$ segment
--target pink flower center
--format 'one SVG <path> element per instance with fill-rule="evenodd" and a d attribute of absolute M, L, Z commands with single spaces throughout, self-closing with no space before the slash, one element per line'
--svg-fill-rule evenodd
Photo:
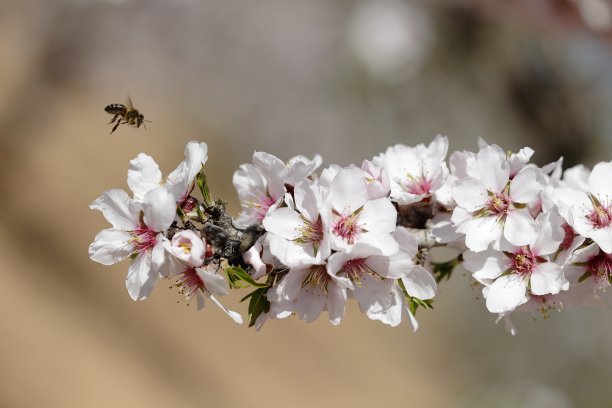
<path fill-rule="evenodd" d="M 310 244 L 316 244 L 320 242 L 323 238 L 324 234 L 322 221 L 320 215 L 319 215 L 315 221 L 312 221 L 303 215 L 300 215 L 300 219 L 302 220 L 303 224 L 298 228 L 298 232 L 302 235 L 294 240 L 294 241 L 299 244 L 305 245 Z"/>
<path fill-rule="evenodd" d="M 135 244 L 135 251 L 139 253 L 150 250 L 155 246 L 157 239 L 157 232 L 154 231 L 148 228 L 146 225 L 142 224 L 140 228 L 130 231 L 130 233 L 132 236 L 132 240 Z"/>
<path fill-rule="evenodd" d="M 601 203 L 597 198 L 591 195 L 590 198 L 593 205 L 593 210 L 586 216 L 589 222 L 596 228 L 604 228 L 610 225 L 612 221 L 612 207 L 609 203 L 605 204 Z"/>
<path fill-rule="evenodd" d="M 302 283 L 303 288 L 309 285 L 312 286 L 321 288 L 327 294 L 327 287 L 330 280 L 331 279 L 324 265 L 313 265 L 310 269 L 310 271 L 304 279 Z"/>
<path fill-rule="evenodd" d="M 198 290 L 205 291 L 205 286 L 203 281 L 196 272 L 194 268 L 189 268 L 182 272 L 179 277 L 174 286 L 179 287 L 179 293 L 184 296 L 188 303 L 189 306 L 189 303 Z"/>
<path fill-rule="evenodd" d="M 592 258 L 587 262 L 588 268 L 591 274 L 597 285 L 602 289 L 610 286 L 610 280 L 612 280 L 612 254 L 607 254 L 601 251 L 598 255 Z"/>
<path fill-rule="evenodd" d="M 509 209 L 512 202 L 509 196 L 504 192 L 501 193 L 493 194 L 488 200 L 485 207 L 486 211 L 491 215 L 499 216 L 500 215 L 506 215 Z"/>
<path fill-rule="evenodd" d="M 358 223 L 360 210 L 355 212 L 350 214 L 340 214 L 335 211 L 334 212 L 335 219 L 332 228 L 332 232 L 336 235 L 344 239 L 348 244 L 353 245 L 359 233 L 365 231 Z"/>
<path fill-rule="evenodd" d="M 532 273 L 533 269 L 537 264 L 537 257 L 533 253 L 528 247 L 521 247 L 517 252 L 513 253 L 507 254 L 511 261 L 511 270 L 516 273 L 522 276 L 529 275 Z"/>
<path fill-rule="evenodd" d="M 340 273 L 348 278 L 356 284 L 360 285 L 364 275 L 368 274 L 374 278 L 383 279 L 383 278 L 369 267 L 366 263 L 366 258 L 358 258 L 356 259 L 350 260 L 345 263 Z"/>
<path fill-rule="evenodd" d="M 246 202 L 246 206 L 251 208 L 253 213 L 253 217 L 260 221 L 264 219 L 269 209 L 276 201 L 271 197 L 267 194 L 260 193 L 256 196 L 254 200 L 247 203 Z"/>
<path fill-rule="evenodd" d="M 408 175 L 407 179 L 400 183 L 406 192 L 416 195 L 426 195 L 430 194 L 432 186 L 432 182 L 421 175 L 417 177 L 412 176 Z"/>

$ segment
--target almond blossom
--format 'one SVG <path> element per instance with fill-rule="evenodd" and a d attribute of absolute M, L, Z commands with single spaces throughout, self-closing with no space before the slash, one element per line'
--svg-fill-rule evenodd
<path fill-rule="evenodd" d="M 457 205 L 452 214 L 452 220 L 457 232 L 465 234 L 465 243 L 469 249 L 476 252 L 485 250 L 491 242 L 498 249 L 502 237 L 512 244 L 518 246 L 525 245 L 534 240 L 537 232 L 535 222 L 526 207 L 527 203 L 536 200 L 541 187 L 535 169 L 531 167 L 525 167 L 510 180 L 510 166 L 503 151 L 498 146 L 492 145 L 481 149 L 476 159 L 467 168 L 469 177 L 456 183 L 452 189 L 452 197 Z"/>
<path fill-rule="evenodd" d="M 445 161 L 448 148 L 448 137 L 438 135 L 427 147 L 422 144 L 412 147 L 399 144 L 388 148 L 384 155 L 385 167 L 388 173 L 391 185 L 391 196 L 392 200 L 402 205 L 418 202 L 428 197 L 441 186 L 448 174 L 448 170 Z"/>
<path fill-rule="evenodd" d="M 168 261 L 164 243 L 166 239 L 164 233 L 170 226 L 175 217 L 176 209 L 176 203 L 172 195 L 164 188 L 155 188 L 144 195 L 142 202 L 130 199 L 125 191 L 117 189 L 107 191 L 91 204 L 90 208 L 101 211 L 107 220 L 112 224 L 113 228 L 106 229 L 97 234 L 89 249 L 90 259 L 105 265 L 109 265 L 119 262 L 128 257 L 132 257 L 126 280 L 126 287 L 133 300 L 143 300 L 150 294 L 159 276 L 167 276 L 165 265 Z"/>
<path fill-rule="evenodd" d="M 541 296 L 558 293 L 563 290 L 567 290 L 569 285 L 563 274 L 561 266 L 551 261 L 549 257 L 557 251 L 564 237 L 560 216 L 553 213 L 540 214 L 537 221 L 536 235 L 523 246 L 515 246 L 503 240 L 501 251 L 490 249 L 480 252 L 469 251 L 464 254 L 465 268 L 471 272 L 476 280 L 484 284 L 483 292 L 488 310 L 493 313 L 506 313 L 513 310 L 520 305 L 528 301 L 530 294 Z"/>
<path fill-rule="evenodd" d="M 596 242 L 605 253 L 612 253 L 612 183 L 609 178 L 612 173 L 612 161 L 599 163 L 594 167 L 588 178 L 588 190 L 584 191 L 574 188 L 562 187 L 555 190 L 555 198 L 561 214 L 577 233 Z"/>

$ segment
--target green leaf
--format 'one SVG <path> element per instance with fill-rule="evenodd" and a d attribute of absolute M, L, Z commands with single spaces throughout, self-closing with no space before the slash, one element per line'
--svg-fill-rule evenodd
<path fill-rule="evenodd" d="M 241 266 L 236 266 L 222 265 L 223 269 L 227 273 L 231 288 L 245 288 L 251 286 L 261 288 L 266 288 L 271 285 L 268 283 L 262 283 L 255 281 Z"/>
<path fill-rule="evenodd" d="M 241 300 L 242 301 L 247 300 L 245 299 L 250 298 L 248 309 L 249 321 L 249 327 L 252 327 L 255 323 L 258 317 L 263 313 L 269 312 L 270 308 L 270 303 L 267 298 L 267 293 L 268 287 L 263 288 L 259 288 L 250 293 Z"/>
<path fill-rule="evenodd" d="M 433 300 L 431 299 L 423 300 L 409 295 L 402 281 L 398 279 L 398 284 L 402 291 L 408 302 L 408 307 L 411 313 L 415 316 L 418 307 L 422 307 L 426 309 L 433 309 Z"/>

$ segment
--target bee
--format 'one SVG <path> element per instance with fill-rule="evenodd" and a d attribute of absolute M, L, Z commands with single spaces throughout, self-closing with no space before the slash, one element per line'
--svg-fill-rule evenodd
<path fill-rule="evenodd" d="M 139 128 L 142 124 L 146 128 L 145 122 L 152 122 L 148 120 L 145 120 L 143 115 L 136 109 L 134 107 L 130 97 L 128 96 L 127 106 L 122 104 L 110 104 L 105 107 L 105 111 L 113 116 L 112 120 L 108 124 L 116 123 L 109 134 L 112 134 L 120 124 L 127 124 Z"/>

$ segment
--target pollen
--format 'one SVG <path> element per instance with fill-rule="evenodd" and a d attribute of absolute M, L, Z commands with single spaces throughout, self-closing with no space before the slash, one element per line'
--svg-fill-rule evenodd
<path fill-rule="evenodd" d="M 347 243 L 351 245 L 355 243 L 357 236 L 365 230 L 358 224 L 359 216 L 359 211 L 347 215 L 343 214 L 344 215 L 334 214 L 337 218 L 334 223 L 332 228 L 332 232 L 336 235 L 344 239 Z"/>
<path fill-rule="evenodd" d="M 587 214 L 586 218 L 594 228 L 604 228 L 609 226 L 612 222 L 612 205 L 609 203 L 604 204 L 591 194 L 590 198 L 593 205 L 593 209 Z"/>

